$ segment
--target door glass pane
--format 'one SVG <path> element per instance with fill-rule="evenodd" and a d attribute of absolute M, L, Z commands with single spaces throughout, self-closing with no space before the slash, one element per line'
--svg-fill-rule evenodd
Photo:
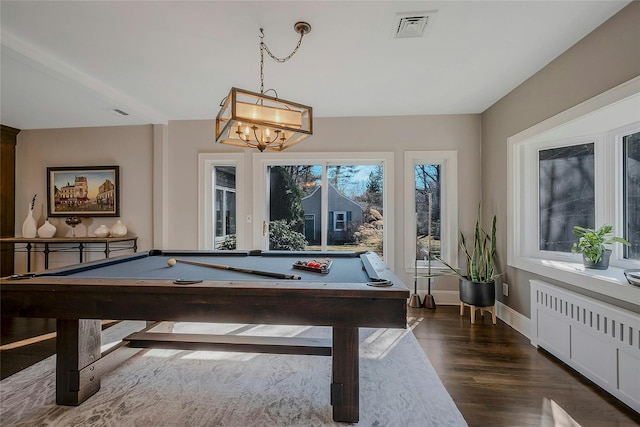
<path fill-rule="evenodd" d="M 226 201 L 225 218 L 225 235 L 236 235 L 236 192 L 226 191 Z"/>
<path fill-rule="evenodd" d="M 573 231 L 575 225 L 593 229 L 595 225 L 594 152 L 594 143 L 588 143 L 539 151 L 539 249 L 548 251 L 571 252 L 571 246 L 577 239 Z"/>
<path fill-rule="evenodd" d="M 268 248 L 272 250 L 315 250 L 320 243 L 320 234 L 319 229 L 322 216 L 321 207 L 321 188 L 320 181 L 322 174 L 322 167 L 318 165 L 280 165 L 282 166 L 268 166 L 269 189 L 268 234 L 269 241 Z"/>
<path fill-rule="evenodd" d="M 213 169 L 213 183 L 215 191 L 214 204 L 214 248 L 218 250 L 232 250 L 236 249 L 236 168 L 233 166 L 215 166 Z"/>
<path fill-rule="evenodd" d="M 624 223 L 625 225 L 624 236 L 631 244 L 631 246 L 624 246 L 625 250 L 625 258 L 629 259 L 640 260 L 640 132 L 623 137 L 624 163 Z"/>
<path fill-rule="evenodd" d="M 365 250 L 374 251 L 383 257 L 383 167 L 379 165 L 333 165 L 327 167 L 328 191 L 328 204 L 327 208 L 329 216 L 326 233 L 328 250 L 353 250 L 360 251 Z"/>
<path fill-rule="evenodd" d="M 322 185 L 323 165 L 280 165 L 268 167 L 269 191 L 268 237 L 270 250 L 321 250 L 325 251 L 368 250 L 375 251 L 382 256 L 383 210 L 383 170 L 381 165 L 338 165 L 326 166 L 325 174 L 327 182 Z"/>
<path fill-rule="evenodd" d="M 418 260 L 433 260 L 441 255 L 441 166 L 433 164 L 419 164 L 415 166 L 415 201 L 416 223 L 416 256 Z"/>
<path fill-rule="evenodd" d="M 223 231 L 224 221 L 223 209 L 224 205 L 224 191 L 219 189 L 215 190 L 215 217 L 214 215 L 215 226 L 214 237 L 219 236 L 223 237 L 224 235 Z"/>

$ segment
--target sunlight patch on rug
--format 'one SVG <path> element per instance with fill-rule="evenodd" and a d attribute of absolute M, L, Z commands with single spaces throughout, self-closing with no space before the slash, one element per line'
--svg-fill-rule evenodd
<path fill-rule="evenodd" d="M 159 426 L 174 427 L 178 425 L 252 427 L 277 426 L 343 426 L 347 424 L 333 422 L 330 401 L 331 357 L 192 351 L 138 350 L 124 347 L 111 355 L 121 362 L 112 370 L 103 374 L 100 390 L 78 407 L 56 406 L 55 401 L 55 357 L 51 357 L 0 382 L 0 424 L 15 426 Z M 429 362 L 410 329 L 367 329 L 360 329 L 360 421 L 357 425 L 376 426 L 465 427 L 466 423 Z M 103 332 L 103 342 L 115 341 L 144 327 L 144 322 L 122 322 Z M 331 328 L 292 328 L 289 332 L 301 337 L 326 337 Z M 205 332 L 219 333 L 218 324 L 196 325 L 176 324 L 178 330 L 190 333 L 195 329 Z M 271 333 L 275 329 L 244 325 L 224 327 L 232 333 L 256 334 L 256 329 Z"/>
<path fill-rule="evenodd" d="M 383 358 L 391 352 L 395 348 L 399 341 L 405 333 L 405 330 L 395 329 L 378 329 L 362 342 L 365 351 L 361 351 L 360 358 L 378 359 Z"/>

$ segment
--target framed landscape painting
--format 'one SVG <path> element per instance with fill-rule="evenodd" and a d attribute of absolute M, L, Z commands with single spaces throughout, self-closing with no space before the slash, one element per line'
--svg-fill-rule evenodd
<path fill-rule="evenodd" d="M 68 217 L 72 216 L 87 217 L 119 217 L 119 201 L 120 197 L 119 176 L 119 166 L 89 166 L 87 167 L 47 167 L 47 198 L 48 216 L 55 217 Z"/>

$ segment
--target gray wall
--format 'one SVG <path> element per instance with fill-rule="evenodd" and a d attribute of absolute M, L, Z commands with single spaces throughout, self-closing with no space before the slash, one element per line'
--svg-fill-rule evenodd
<path fill-rule="evenodd" d="M 214 143 L 214 123 L 213 119 L 172 121 L 166 126 L 140 126 L 23 131 L 17 136 L 16 235 L 21 235 L 21 224 L 27 212 L 27 205 L 34 193 L 46 194 L 46 166 L 118 164 L 122 168 L 121 206 L 123 222 L 139 237 L 139 251 L 153 248 L 176 249 L 194 249 L 198 247 L 198 153 L 243 153 L 247 167 L 244 197 L 245 211 L 251 214 L 253 207 L 253 172 L 251 168 L 254 151 Z M 391 191 L 396 221 L 392 225 L 396 237 L 389 247 L 395 254 L 394 270 L 409 285 L 413 283 L 413 274 L 404 271 L 404 222 L 403 161 L 404 151 L 431 150 L 456 150 L 460 153 L 458 170 L 460 186 L 460 223 L 465 232 L 472 230 L 476 207 L 480 199 L 480 114 L 459 115 L 335 118 L 317 118 L 314 123 L 314 135 L 290 149 L 286 153 L 343 152 L 394 152 L 394 173 Z M 457 282 L 448 278 L 437 283 L 431 290 L 442 292 L 452 301 L 456 300 Z M 97 226 L 103 223 L 109 225 L 116 220 L 95 218 L 85 222 L 78 232 L 91 236 Z M 50 267 L 78 262 L 75 257 L 67 259 L 56 254 L 51 256 Z M 56 224 L 60 226 L 59 235 L 70 235 L 70 230 L 61 218 Z M 25 260 L 23 256 L 16 259 L 16 272 L 24 272 Z M 42 258 L 38 255 L 36 268 L 43 268 Z M 40 214 L 38 225 L 45 221 Z"/>
<path fill-rule="evenodd" d="M 153 129 L 151 125 L 135 126 L 35 130 L 21 131 L 18 137 L 16 148 L 16 213 L 15 236 L 22 236 L 21 225 L 27 213 L 27 208 L 33 194 L 37 194 L 34 213 L 38 227 L 44 223 L 47 213 L 46 168 L 52 166 L 98 166 L 120 165 L 120 218 L 131 234 L 137 235 L 139 248 L 147 249 L 151 246 L 153 221 L 152 214 Z M 96 228 L 102 225 L 112 226 L 118 219 L 111 217 L 85 218 L 76 228 L 76 236 L 93 236 Z M 77 252 L 51 254 L 51 267 L 79 262 Z M 54 217 L 49 221 L 57 227 L 56 236 L 71 236 L 71 228 L 64 223 L 65 217 Z M 26 271 L 26 258 L 23 252 L 15 257 L 15 272 L 20 273 Z M 32 270 L 44 269 L 43 254 L 35 254 L 32 259 Z M 86 260 L 104 258 L 104 252 L 87 254 Z"/>
<path fill-rule="evenodd" d="M 536 277 L 526 272 L 506 267 L 507 237 L 507 138 L 622 83 L 640 75 L 640 2 L 634 1 L 541 70 L 496 103 L 482 114 L 482 183 L 485 218 L 494 213 L 498 216 L 498 253 L 502 255 L 501 265 L 506 274 L 503 280 L 510 284 L 509 297 L 503 297 L 500 291 L 498 298 L 516 311 L 530 317 L 529 279 Z"/>

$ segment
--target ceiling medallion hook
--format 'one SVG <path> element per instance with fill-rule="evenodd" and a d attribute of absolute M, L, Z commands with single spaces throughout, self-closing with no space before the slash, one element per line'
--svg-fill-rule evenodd
<path fill-rule="evenodd" d="M 294 28 L 296 32 L 302 36 L 309 33 L 311 30 L 311 25 L 308 23 L 303 21 L 299 21 L 294 24 Z"/>

